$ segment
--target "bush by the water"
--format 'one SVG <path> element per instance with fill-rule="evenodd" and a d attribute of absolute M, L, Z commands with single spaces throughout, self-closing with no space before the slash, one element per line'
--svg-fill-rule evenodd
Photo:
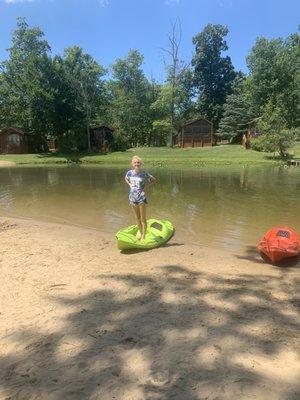
<path fill-rule="evenodd" d="M 293 129 L 284 129 L 277 132 L 266 133 L 257 138 L 252 141 L 252 147 L 254 150 L 267 152 L 274 153 L 278 152 L 282 158 L 287 155 L 287 150 L 294 146 L 296 138 L 296 132 L 299 130 Z M 298 134 L 299 136 L 299 131 Z"/>

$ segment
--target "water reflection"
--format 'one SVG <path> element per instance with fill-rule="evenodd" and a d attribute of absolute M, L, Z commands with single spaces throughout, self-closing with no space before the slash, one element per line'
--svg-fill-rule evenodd
<path fill-rule="evenodd" d="M 204 168 L 192 171 L 151 170 L 158 179 L 158 184 L 149 188 L 149 216 L 171 219 L 177 227 L 176 234 L 182 240 L 189 240 L 193 242 L 214 245 L 233 250 L 239 249 L 245 245 L 255 244 L 264 231 L 273 225 L 284 224 L 290 225 L 299 230 L 300 226 L 300 170 L 274 167 L 247 168 L 227 167 Z M 127 187 L 123 181 L 124 170 L 90 167 L 21 167 L 0 169 L 0 215 L 5 216 L 19 216 L 82 225 L 102 229 L 113 233 L 122 226 L 133 223 L 133 219 L 127 198 Z"/>

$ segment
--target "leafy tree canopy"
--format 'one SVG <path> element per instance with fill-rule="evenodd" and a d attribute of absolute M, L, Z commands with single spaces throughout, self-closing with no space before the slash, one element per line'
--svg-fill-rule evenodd
<path fill-rule="evenodd" d="M 250 73 L 250 84 L 249 89 L 258 114 L 262 114 L 271 109 L 278 109 L 286 121 L 288 127 L 296 127 L 300 125 L 300 37 L 298 33 L 294 33 L 285 39 L 280 38 L 269 40 L 265 38 L 258 38 L 249 55 L 247 61 Z"/>
<path fill-rule="evenodd" d="M 255 117 L 255 111 L 253 110 L 251 98 L 247 92 L 247 79 L 243 74 L 239 74 L 233 83 L 233 93 L 227 96 L 226 101 L 224 105 L 224 112 L 220 122 L 219 127 L 217 134 L 222 137 L 225 137 L 231 140 L 236 138 L 240 133 L 244 131 L 248 122 Z"/>
<path fill-rule="evenodd" d="M 227 95 L 232 93 L 232 84 L 236 74 L 229 56 L 222 57 L 222 52 L 228 50 L 228 46 L 224 38 L 228 33 L 227 26 L 208 24 L 203 30 L 192 39 L 195 46 L 195 54 L 192 60 L 192 65 L 194 68 L 194 84 L 198 94 L 198 109 L 200 114 L 206 117 L 213 122 L 216 128 L 223 114 L 223 104 L 225 103 Z"/>

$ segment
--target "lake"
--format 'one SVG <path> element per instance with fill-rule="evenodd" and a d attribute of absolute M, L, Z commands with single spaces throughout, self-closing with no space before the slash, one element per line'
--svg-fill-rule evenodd
<path fill-rule="evenodd" d="M 148 203 L 148 217 L 171 219 L 176 228 L 176 238 L 178 242 L 189 242 L 217 247 L 232 251 L 239 251 L 256 244 L 264 232 L 272 226 L 281 225 L 289 225 L 300 232 L 300 168 L 264 166 L 255 167 L 229 166 L 218 167 L 210 166 L 192 170 L 148 169 L 158 180 L 157 184 L 149 187 L 147 191 Z M 54 222 L 78 225 L 102 230 L 112 234 L 122 227 L 134 223 L 134 218 L 128 203 L 128 187 L 124 181 L 125 169 L 93 166 L 61 166 L 41 167 L 18 166 L 0 169 L 0 216 L 6 216 L 28 218 Z"/>

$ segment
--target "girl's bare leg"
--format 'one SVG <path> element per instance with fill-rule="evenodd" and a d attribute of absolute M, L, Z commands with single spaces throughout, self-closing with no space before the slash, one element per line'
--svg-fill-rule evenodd
<path fill-rule="evenodd" d="M 143 230 L 141 221 L 141 217 L 140 210 L 138 205 L 132 205 L 132 207 L 135 217 L 136 223 L 138 227 L 140 234 L 141 237 L 138 238 L 141 238 L 142 236 L 142 230 Z"/>
<path fill-rule="evenodd" d="M 140 217 L 142 229 L 141 234 L 142 234 L 141 239 L 144 240 L 145 238 L 146 233 L 147 229 L 146 211 L 146 204 L 141 204 L 139 205 Z"/>

